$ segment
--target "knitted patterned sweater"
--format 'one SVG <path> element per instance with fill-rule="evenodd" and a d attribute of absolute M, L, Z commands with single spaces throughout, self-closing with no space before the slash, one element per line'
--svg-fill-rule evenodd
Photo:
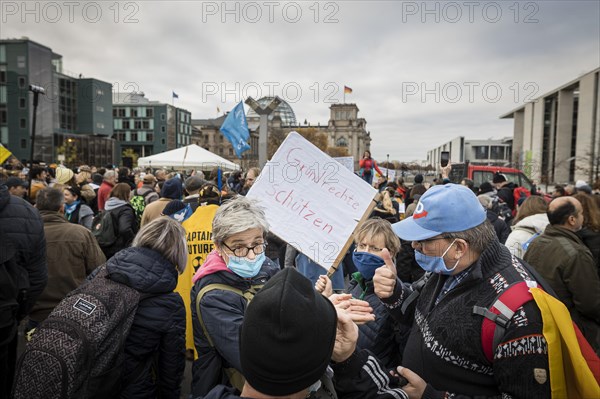
<path fill-rule="evenodd" d="M 518 309 L 506 329 L 498 347 L 494 351 L 494 359 L 491 363 L 485 357 L 481 341 L 481 329 L 483 317 L 473 313 L 473 306 L 489 308 L 499 294 L 510 285 L 523 280 L 535 280 L 516 257 L 512 256 L 507 248 L 494 240 L 475 262 L 470 266 L 471 270 L 467 277 L 441 298 L 436 306 L 436 300 L 448 276 L 434 274 L 424 287 L 417 301 L 414 312 L 401 313 L 400 307 L 411 291 L 410 285 L 397 282 L 394 294 L 389 298 L 382 300 L 392 315 L 399 320 L 410 320 L 414 314 L 414 324 L 403 355 L 403 365 L 416 373 L 428 383 L 423 398 L 482 397 L 525 398 L 550 397 L 550 384 L 546 341 L 543 336 L 541 314 L 534 301 L 529 302 Z"/>

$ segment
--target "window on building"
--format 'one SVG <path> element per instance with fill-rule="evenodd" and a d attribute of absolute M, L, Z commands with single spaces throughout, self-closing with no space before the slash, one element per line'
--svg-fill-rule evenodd
<path fill-rule="evenodd" d="M 136 132 L 132 132 L 131 135 L 131 141 L 138 141 L 138 133 Z"/>
<path fill-rule="evenodd" d="M 145 129 L 149 129 L 150 127 L 149 121 L 147 120 L 143 120 L 142 123 L 142 128 Z"/>
<path fill-rule="evenodd" d="M 491 146 L 490 153 L 490 159 L 505 159 L 504 156 L 504 146 Z"/>
<path fill-rule="evenodd" d="M 231 148 L 229 148 L 229 155 L 232 156 L 233 154 L 233 149 Z"/>
<path fill-rule="evenodd" d="M 17 67 L 20 68 L 24 68 L 26 67 L 26 63 L 25 56 L 18 56 L 17 59 Z"/>
<path fill-rule="evenodd" d="M 99 112 L 104 112 L 104 107 L 103 107 L 99 105 L 96 106 L 96 111 Z"/>
<path fill-rule="evenodd" d="M 153 133 L 147 133 L 147 141 L 154 141 Z"/>
<path fill-rule="evenodd" d="M 165 126 L 161 126 L 161 132 L 164 133 L 165 133 L 166 129 Z"/>
<path fill-rule="evenodd" d="M 126 115 L 126 110 L 123 108 L 119 108 L 118 111 L 118 116 L 121 117 L 125 117 Z"/>
<path fill-rule="evenodd" d="M 25 118 L 20 118 L 20 127 L 21 129 L 25 129 L 27 126 L 27 122 Z"/>
<path fill-rule="evenodd" d="M 122 124 L 122 128 L 125 129 L 130 129 L 130 121 L 128 120 L 123 120 Z"/>
<path fill-rule="evenodd" d="M 27 147 L 27 140 L 25 139 L 21 139 L 20 142 L 21 149 L 26 149 Z"/>
<path fill-rule="evenodd" d="M 102 123 L 98 122 L 97 124 L 96 122 L 96 127 L 100 129 L 104 129 L 105 125 Z"/>
<path fill-rule="evenodd" d="M 0 84 L 6 84 L 7 82 L 6 66 L 5 65 L 1 65 L 0 68 Z"/>
<path fill-rule="evenodd" d="M 132 108 L 131 111 L 131 116 L 133 117 L 137 117 L 138 115 L 137 109 L 136 108 Z"/>
<path fill-rule="evenodd" d="M 153 108 L 146 108 L 146 117 L 153 117 Z"/>
<path fill-rule="evenodd" d="M 346 138 L 344 137 L 340 137 L 336 142 L 336 146 L 339 147 L 346 147 L 348 146 L 348 142 Z"/>
<path fill-rule="evenodd" d="M 24 89 L 26 85 L 26 81 L 25 77 L 21 76 L 18 78 L 18 82 L 19 88 Z"/>
<path fill-rule="evenodd" d="M 475 159 L 489 159 L 489 147 L 487 146 L 474 146 L 473 149 L 475 153 Z"/>
<path fill-rule="evenodd" d="M 0 109 L 0 124 L 7 124 L 7 113 L 6 109 Z"/>
<path fill-rule="evenodd" d="M 142 122 L 139 120 L 135 120 L 134 123 L 134 129 L 141 129 L 142 127 Z"/>
<path fill-rule="evenodd" d="M 161 139 L 161 144 L 164 145 L 165 143 L 165 139 L 163 139 L 165 138 Z"/>
<path fill-rule="evenodd" d="M 164 121 L 165 119 L 165 113 L 161 113 L 161 120 Z"/>
<path fill-rule="evenodd" d="M 104 91 L 100 89 L 98 89 L 96 93 L 98 96 L 102 96 L 104 95 Z"/>
<path fill-rule="evenodd" d="M 26 98 L 21 97 L 20 99 L 19 97 L 19 108 L 21 109 L 25 109 L 26 107 Z"/>
<path fill-rule="evenodd" d="M 118 110 L 117 108 L 113 108 L 113 117 L 118 117 Z"/>

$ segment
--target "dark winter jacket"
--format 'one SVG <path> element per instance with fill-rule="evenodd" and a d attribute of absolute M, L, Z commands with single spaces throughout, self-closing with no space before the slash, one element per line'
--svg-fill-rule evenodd
<path fill-rule="evenodd" d="M 192 396 L 200 396 L 205 395 L 215 386 L 221 384 L 229 385 L 228 379 L 224 372 L 225 368 L 234 368 L 241 372 L 239 348 L 239 330 L 242 324 L 247 303 L 246 299 L 232 292 L 217 289 L 207 293 L 201 298 L 200 309 L 205 326 L 215 346 L 211 347 L 202 329 L 196 310 L 196 298 L 201 289 L 210 284 L 224 284 L 245 291 L 253 285 L 264 285 L 280 268 L 267 257 L 259 273 L 253 279 L 245 279 L 230 271 L 214 250 L 207 258 L 195 277 L 191 295 L 194 342 L 199 357 L 194 362 L 192 370 L 193 379 L 192 386 Z"/>
<path fill-rule="evenodd" d="M 126 202 L 113 197 L 112 197 L 106 202 L 105 209 L 113 214 L 114 220 L 118 225 L 118 240 L 111 246 L 102 248 L 107 260 L 114 255 L 114 254 L 123 249 L 129 247 L 138 230 L 137 220 L 132 206 Z"/>
<path fill-rule="evenodd" d="M 588 248 L 591 252 L 600 275 L 600 232 L 593 231 L 587 228 L 584 228 L 575 234 L 579 235 L 578 236 Z"/>
<path fill-rule="evenodd" d="M 493 226 L 497 236 L 501 244 L 505 243 L 511 231 L 510 227 L 509 227 L 505 221 L 499 218 L 497 214 L 493 211 L 488 209 L 487 212 L 487 218 Z"/>
<path fill-rule="evenodd" d="M 0 184 L 0 232 L 2 236 L 11 240 L 17 252 L 17 264 L 25 270 L 29 280 L 29 286 L 24 311 L 28 313 L 45 287 L 47 282 L 46 242 L 42 220 L 37 210 L 22 198 L 10 195 L 7 186 Z"/>
<path fill-rule="evenodd" d="M 471 266 L 469 274 L 435 304 L 437 298 L 449 276 L 437 274 L 431 276 L 421 291 L 414 312 L 401 313 L 401 306 L 412 291 L 410 286 L 397 281 L 394 292 L 391 297 L 382 300 L 394 317 L 401 321 L 411 321 L 414 314 L 414 324 L 403 355 L 403 365 L 416 373 L 428 383 L 423 397 L 439 398 L 464 395 L 470 397 L 497 397 L 504 396 L 517 398 L 550 397 L 550 383 L 548 379 L 541 383 L 535 381 L 534 369 L 544 370 L 549 375 L 547 345 L 542 332 L 542 321 L 540 312 L 534 301 L 528 302 L 516 311 L 511 323 L 507 327 L 494 354 L 494 362 L 487 361 L 481 341 L 481 332 L 483 317 L 473 313 L 473 307 L 477 306 L 489 309 L 500 291 L 516 282 L 534 279 L 517 258 L 512 256 L 506 247 L 494 240 Z"/>
<path fill-rule="evenodd" d="M 513 192 L 516 187 L 517 187 L 514 183 L 510 182 L 509 183 L 504 185 L 504 186 L 497 190 L 497 194 L 499 198 L 509 206 L 512 211 L 513 209 L 514 211 L 515 207 Z"/>
<path fill-rule="evenodd" d="M 572 319 L 577 323 L 583 334 L 596 351 L 600 351 L 600 278 L 591 253 L 576 234 L 570 230 L 559 226 L 548 225 L 543 234 L 533 240 L 523 258 L 533 266 L 548 283 L 556 293 L 558 297 L 570 311 Z"/>
<path fill-rule="evenodd" d="M 194 397 L 194 399 L 229 399 L 244 398 L 236 394 L 236 389 L 222 385 L 219 385 L 214 388 L 207 394 L 203 396 Z"/>
<path fill-rule="evenodd" d="M 177 285 L 178 273 L 175 266 L 157 252 L 147 248 L 134 247 L 122 250 L 108 260 L 106 267 L 110 275 L 120 274 L 119 281 L 123 276 L 128 285 L 136 289 L 143 295 L 150 296 L 140 301 L 131 329 L 125 343 L 125 358 L 122 379 L 126 382 L 119 397 L 129 399 L 144 398 L 179 399 L 181 386 L 185 366 L 185 308 L 181 296 L 173 291 Z M 131 382 L 133 370 L 143 370 L 140 375 Z"/>
<path fill-rule="evenodd" d="M 359 271 L 352 275 L 352 279 L 349 287 L 347 291 L 355 298 L 367 301 L 372 308 L 375 316 L 375 320 L 364 324 L 359 325 L 359 335 L 357 345 L 357 349 L 366 349 L 372 352 L 389 369 L 394 368 L 400 364 L 400 349 L 396 340 L 395 327 L 398 323 L 392 318 L 386 308 L 375 294 L 372 280 L 365 281 Z"/>

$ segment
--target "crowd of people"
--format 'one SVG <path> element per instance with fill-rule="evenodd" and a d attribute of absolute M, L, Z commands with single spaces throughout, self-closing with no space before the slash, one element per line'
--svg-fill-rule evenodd
<path fill-rule="evenodd" d="M 119 387 L 113 394 L 123 398 L 179 398 L 187 391 L 190 398 L 356 398 L 551 397 L 553 390 L 544 318 L 535 300 L 521 304 L 487 345 L 482 326 L 492 306 L 507 287 L 523 282 L 543 284 L 562 302 L 594 351 L 600 354 L 600 192 L 581 181 L 548 193 L 522 191 L 500 173 L 477 187 L 466 177 L 458 185 L 449 180 L 451 165 L 443 168 L 441 177 L 430 182 L 418 173 L 410 186 L 401 177 L 388 182 L 368 151 L 360 162 L 359 177 L 378 188 L 380 198 L 369 218 L 357 225 L 339 271 L 329 278 L 322 267 L 269 232 L 269 224 L 259 201 L 245 197 L 262 171 L 256 168 L 224 174 L 220 169 L 204 172 L 80 166 L 0 171 L 0 396 L 20 398 L 71 397 L 71 393 L 53 397 L 57 385 L 34 366 L 19 357 L 29 344 L 44 339 L 54 309 L 77 288 L 103 277 L 137 290 L 141 296 L 123 345 Z M 191 386 L 182 389 L 186 360 L 191 362 Z"/>

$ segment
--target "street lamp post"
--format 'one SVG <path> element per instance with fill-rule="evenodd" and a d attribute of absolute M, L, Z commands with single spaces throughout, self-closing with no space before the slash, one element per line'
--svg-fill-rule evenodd
<path fill-rule="evenodd" d="M 260 117 L 259 138 L 259 168 L 263 168 L 267 161 L 268 120 L 268 116 L 278 107 L 282 100 L 278 97 L 275 97 L 266 107 L 262 107 L 258 102 L 251 97 L 250 97 L 244 102 L 251 107 Z"/>
<path fill-rule="evenodd" d="M 34 95 L 33 100 L 33 112 L 32 123 L 31 138 L 30 161 L 30 171 L 33 167 L 34 154 L 35 136 L 36 124 L 37 114 L 37 110 L 39 99 L 39 94 L 45 94 L 45 90 L 43 87 L 34 85 L 29 85 L 29 91 L 33 92 Z M 30 172 L 29 183 L 29 198 L 31 198 L 31 186 L 32 178 Z"/>
<path fill-rule="evenodd" d="M 34 95 L 33 100 L 33 115 L 32 122 L 31 139 L 30 162 L 30 169 L 33 165 L 34 153 L 35 135 L 37 115 L 37 110 L 39 99 L 39 94 L 45 94 L 45 90 L 42 86 L 29 85 L 29 91 L 33 92 Z"/>

